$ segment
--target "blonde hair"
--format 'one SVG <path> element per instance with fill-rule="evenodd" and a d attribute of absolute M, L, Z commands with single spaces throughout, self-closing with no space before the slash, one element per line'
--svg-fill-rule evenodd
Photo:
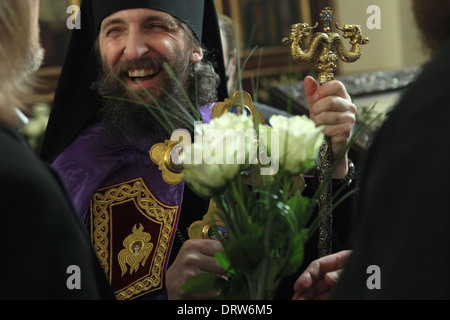
<path fill-rule="evenodd" d="M 1 0 L 0 3 L 0 118 L 5 121 L 11 123 L 16 117 L 13 106 L 24 109 L 27 100 L 31 95 L 31 85 L 32 81 L 30 72 L 30 67 L 32 56 L 30 47 L 31 29 L 31 9 L 28 1 L 22 0 Z"/>

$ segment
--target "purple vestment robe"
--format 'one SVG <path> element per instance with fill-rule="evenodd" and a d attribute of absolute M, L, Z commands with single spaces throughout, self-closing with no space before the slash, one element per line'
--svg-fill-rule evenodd
<path fill-rule="evenodd" d="M 153 163 L 148 154 L 154 144 L 165 142 L 149 137 L 126 137 L 119 143 L 106 139 L 102 132 L 102 123 L 96 123 L 85 128 L 73 142 L 57 157 L 52 165 L 60 174 L 67 187 L 82 221 L 90 231 L 94 247 L 117 295 L 117 291 L 130 292 L 130 284 L 139 283 L 137 293 L 122 295 L 118 298 L 135 298 L 150 292 L 161 293 L 163 289 L 163 274 L 167 266 L 169 256 L 182 205 L 185 182 L 175 185 L 170 185 L 164 182 L 157 164 Z M 131 210 L 128 204 L 123 201 L 112 202 L 109 207 L 101 208 L 110 191 L 116 195 L 121 192 L 118 188 L 124 186 L 127 193 L 137 181 L 139 186 L 142 180 L 144 184 L 142 193 L 146 198 L 143 203 L 139 203 L 141 195 L 129 195 L 129 201 L 134 201 L 135 205 Z M 170 221 L 160 222 L 157 215 L 150 217 L 150 211 L 142 213 L 144 218 L 140 217 L 145 201 L 152 203 L 158 211 L 169 210 L 174 216 Z M 198 109 L 204 122 L 210 122 L 212 104 Z M 132 253 L 126 253 L 126 241 L 133 241 L 136 248 L 134 261 Z M 152 287 L 147 283 L 157 275 L 161 277 L 153 289 L 142 289 L 142 287 Z M 94 220 L 93 213 L 95 205 L 98 211 L 101 221 Z M 95 201 L 94 196 L 98 197 L 98 190 L 105 190 L 100 196 L 106 198 Z M 105 237 L 99 246 L 95 243 L 99 237 Z M 105 233 L 100 236 L 95 228 Z M 150 260 L 159 259 L 156 265 Z M 146 269 L 142 274 L 135 270 Z M 129 215 L 128 211 L 138 212 Z M 155 227 L 144 223 L 156 224 Z M 141 223 L 145 229 L 141 231 Z M 121 248 L 124 252 L 121 257 Z"/>

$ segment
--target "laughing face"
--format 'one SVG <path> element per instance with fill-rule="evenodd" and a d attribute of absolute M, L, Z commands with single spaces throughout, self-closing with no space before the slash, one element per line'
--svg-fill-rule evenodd
<path fill-rule="evenodd" d="M 185 91 L 189 91 L 188 86 L 192 79 L 193 64 L 199 64 L 203 57 L 203 52 L 200 47 L 196 48 L 186 30 L 179 21 L 170 15 L 157 10 L 147 9 L 131 9 L 117 12 L 104 19 L 102 23 L 98 43 L 98 52 L 102 61 L 103 71 L 97 84 L 100 95 L 135 100 L 145 100 L 150 105 L 162 106 L 163 110 L 155 110 L 151 113 L 143 105 L 126 102 L 125 100 L 107 99 L 102 109 L 105 132 L 109 135 L 115 136 L 117 131 L 130 135 L 145 133 L 161 136 L 167 134 L 166 125 L 162 124 L 163 119 L 168 119 L 175 129 L 183 126 L 184 113 L 188 110 L 189 106 L 177 82 L 164 66 L 164 62 L 168 65 Z M 140 93 L 136 99 L 136 92 Z"/>
<path fill-rule="evenodd" d="M 168 89 L 167 84 L 168 72 L 162 67 L 165 61 L 172 70 L 176 70 L 176 74 L 181 83 L 185 85 L 189 74 L 189 66 L 202 60 L 204 54 L 200 48 L 194 48 L 188 40 L 186 33 L 177 20 L 169 14 L 160 11 L 149 9 L 131 9 L 116 12 L 103 20 L 99 37 L 99 47 L 105 71 L 110 73 L 119 78 L 132 90 L 147 90 L 154 98 L 159 99 L 163 91 Z"/>

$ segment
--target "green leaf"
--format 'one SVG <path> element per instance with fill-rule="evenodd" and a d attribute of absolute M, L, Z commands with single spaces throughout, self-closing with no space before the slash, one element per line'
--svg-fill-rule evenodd
<path fill-rule="evenodd" d="M 300 233 L 296 235 L 294 239 L 292 239 L 292 251 L 284 269 L 280 276 L 282 278 L 289 276 L 296 272 L 303 262 L 304 256 L 305 243 L 307 242 L 309 230 L 304 228 Z"/>
<path fill-rule="evenodd" d="M 216 260 L 220 266 L 232 276 L 237 274 L 236 273 L 235 270 L 231 268 L 231 263 L 227 256 L 225 252 L 221 251 L 220 251 L 215 254 L 215 256 Z"/>
<path fill-rule="evenodd" d="M 292 254 L 290 259 L 290 263 L 297 266 L 297 268 L 300 266 L 303 261 L 304 255 L 304 251 L 305 243 L 307 242 L 309 230 L 307 229 L 302 229 L 300 233 L 293 240 L 294 246 L 294 250 Z"/>
<path fill-rule="evenodd" d="M 233 268 L 251 272 L 260 262 L 264 257 L 265 253 L 263 247 L 260 243 L 255 237 L 249 235 L 245 235 L 238 238 L 234 238 L 231 242 L 225 244 L 225 250 L 226 254 L 230 261 Z"/>
<path fill-rule="evenodd" d="M 280 282 L 276 280 L 281 280 L 279 276 L 280 268 L 282 267 L 277 260 L 273 261 L 272 259 L 268 265 L 267 275 L 266 276 L 267 286 L 267 290 L 272 291 L 276 290 L 277 287 L 279 283 Z"/>
<path fill-rule="evenodd" d="M 217 274 L 209 273 L 202 273 L 188 280 L 181 288 L 183 290 L 195 294 L 199 294 L 208 292 L 213 291 L 220 290 L 224 284 L 223 280 L 227 281 L 223 277 Z"/>
<path fill-rule="evenodd" d="M 289 198 L 286 204 L 291 208 L 294 212 L 303 213 L 307 210 L 310 200 L 309 198 L 302 196 L 302 194 L 298 191 L 290 198 Z"/>
<path fill-rule="evenodd" d="M 294 196 L 287 200 L 287 204 L 292 210 L 295 214 L 297 218 L 298 224 L 298 228 L 301 229 L 305 228 L 308 224 L 312 214 L 314 212 L 315 206 L 312 206 L 311 203 L 313 200 L 307 197 L 304 197 L 298 190 Z"/>

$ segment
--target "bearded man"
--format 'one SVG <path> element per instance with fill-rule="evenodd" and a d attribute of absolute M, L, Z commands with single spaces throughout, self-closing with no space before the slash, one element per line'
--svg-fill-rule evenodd
<path fill-rule="evenodd" d="M 182 126 L 178 122 L 191 112 L 187 99 L 204 106 L 200 111 L 208 122 L 209 103 L 226 98 L 226 88 L 219 85 L 223 61 L 220 49 L 220 38 L 214 2 L 202 0 L 190 1 L 187 7 L 185 1 L 150 1 L 142 0 L 126 1 L 84 0 L 81 7 L 82 27 L 73 33 L 59 83 L 41 155 L 61 173 L 69 189 L 82 220 L 89 229 L 94 247 L 118 299 L 132 299 L 142 297 L 157 299 L 167 297 L 165 289 L 165 274 L 177 227 L 182 229 L 179 219 L 182 204 L 186 217 L 190 204 L 183 197 L 192 201 L 198 215 L 205 215 L 208 204 L 193 195 L 186 196 L 184 184 L 170 185 L 164 182 L 158 166 L 150 162 L 149 150 L 155 144 L 171 137 L 165 125 L 168 121 L 176 128 Z M 163 106 L 164 110 L 151 112 L 144 107 L 129 100 L 146 104 Z M 219 250 L 217 241 L 202 241 L 202 246 Z M 124 239 L 132 239 L 128 247 Z M 186 98 L 183 91 L 190 92 Z M 208 271 L 207 263 L 203 263 Z"/>
<path fill-rule="evenodd" d="M 186 128 L 186 121 L 192 125 L 195 114 L 200 114 L 202 122 L 210 122 L 212 103 L 224 100 L 227 94 L 218 20 L 213 0 L 178 0 L 84 0 L 81 10 L 83 28 L 74 31 L 59 83 L 42 151 L 42 157 L 61 173 L 71 193 L 82 220 L 89 229 L 93 245 L 117 297 L 121 299 L 149 298 L 153 299 L 214 298 L 218 292 L 192 296 L 180 289 L 187 279 L 204 272 L 227 275 L 214 258 L 216 251 L 223 249 L 217 240 L 188 240 L 186 229 L 195 221 L 202 220 L 208 209 L 208 203 L 194 195 L 183 183 L 172 185 L 165 182 L 158 166 L 150 160 L 149 151 L 152 146 L 170 138 L 171 129 Z M 336 110 L 340 123 L 331 123 L 337 153 L 348 138 L 353 126 L 356 109 L 338 83 L 323 86 L 319 93 L 315 83 L 310 85 L 309 95 L 317 113 Z M 347 157 L 340 168 L 337 178 L 345 179 L 348 171 Z M 316 117 L 326 125 L 327 116 L 323 114 Z M 344 230 L 348 215 L 342 214 Z"/>

